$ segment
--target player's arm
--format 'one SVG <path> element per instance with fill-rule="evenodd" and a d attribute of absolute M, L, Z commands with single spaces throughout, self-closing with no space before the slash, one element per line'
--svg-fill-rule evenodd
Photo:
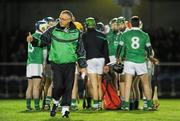
<path fill-rule="evenodd" d="M 117 47 L 116 53 L 116 57 L 117 63 L 120 63 L 121 61 L 120 54 L 122 53 L 124 45 L 124 42 L 121 35 L 120 40 L 120 41 Z"/>
<path fill-rule="evenodd" d="M 154 57 L 154 52 L 151 45 L 150 41 L 149 36 L 148 36 L 146 44 L 146 48 L 145 48 L 147 52 L 147 56 L 152 63 L 154 64 L 158 64 L 159 62 L 159 60 L 155 58 Z"/>
<path fill-rule="evenodd" d="M 51 34 L 54 27 L 53 27 L 49 29 L 42 34 L 40 36 L 36 37 L 32 35 L 31 35 L 30 31 L 29 34 L 26 39 L 28 43 L 29 41 L 33 46 L 44 47 L 50 44 L 51 40 Z"/>
<path fill-rule="evenodd" d="M 50 45 L 51 41 L 52 31 L 54 30 L 55 26 L 51 28 L 50 28 L 41 35 L 40 40 L 38 44 L 38 46 L 43 47 Z"/>
<path fill-rule="evenodd" d="M 150 43 L 146 43 L 146 47 L 147 55 L 148 58 L 152 58 L 153 57 L 152 48 L 151 44 Z"/>
<path fill-rule="evenodd" d="M 78 63 L 80 68 L 86 68 L 87 67 L 86 58 L 86 52 L 84 48 L 84 46 L 82 40 L 82 34 L 80 34 L 78 41 L 78 43 L 76 51 L 78 58 Z"/>
<path fill-rule="evenodd" d="M 38 46 L 38 42 L 39 44 L 41 34 L 36 32 L 32 34 L 29 32 L 29 34 L 26 39 L 27 41 L 28 42 L 32 44 L 34 46 Z"/>
<path fill-rule="evenodd" d="M 30 43 L 33 41 L 33 37 L 31 33 L 32 32 L 29 32 L 27 38 L 26 36 L 26 41 Z"/>

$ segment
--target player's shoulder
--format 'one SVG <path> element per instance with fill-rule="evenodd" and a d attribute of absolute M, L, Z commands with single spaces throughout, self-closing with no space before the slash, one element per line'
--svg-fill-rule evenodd
<path fill-rule="evenodd" d="M 102 36 L 106 36 L 103 32 L 96 29 L 97 34 L 101 35 Z"/>
<path fill-rule="evenodd" d="M 37 30 L 32 34 L 32 35 L 34 39 L 35 39 L 39 40 L 41 35 L 42 35 L 42 32 L 41 32 Z"/>
<path fill-rule="evenodd" d="M 141 29 L 137 27 L 133 28 L 132 27 L 131 31 L 136 31 L 134 32 L 140 33 L 146 36 L 148 36 L 148 33 L 147 33 Z"/>
<path fill-rule="evenodd" d="M 149 37 L 149 34 L 146 32 L 142 30 L 141 29 L 141 34 L 142 32 L 145 37 Z"/>
<path fill-rule="evenodd" d="M 132 31 L 131 29 L 125 29 L 125 31 L 123 31 L 120 35 L 120 37 L 122 37 L 130 34 Z"/>
<path fill-rule="evenodd" d="M 36 36 L 37 36 L 42 34 L 43 33 L 37 30 L 31 35 Z"/>
<path fill-rule="evenodd" d="M 144 34 L 147 35 L 149 34 L 141 29 L 139 31 Z"/>
<path fill-rule="evenodd" d="M 98 30 L 96 30 L 97 36 L 97 37 L 102 39 L 105 40 L 106 40 L 106 35 L 102 32 Z"/>

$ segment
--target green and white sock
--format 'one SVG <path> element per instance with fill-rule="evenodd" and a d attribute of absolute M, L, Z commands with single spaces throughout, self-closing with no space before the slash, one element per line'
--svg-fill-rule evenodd
<path fill-rule="evenodd" d="M 122 100 L 121 105 L 121 109 L 123 109 L 125 105 L 125 98 L 123 97 L 121 97 L 121 102 Z"/>
<path fill-rule="evenodd" d="M 35 109 L 38 110 L 40 109 L 39 105 L 40 99 L 38 98 L 36 99 L 34 99 Z"/>
<path fill-rule="evenodd" d="M 125 101 L 125 98 L 123 97 L 120 98 L 122 99 L 120 100 Z"/>
<path fill-rule="evenodd" d="M 51 99 L 51 96 L 47 96 L 45 100 L 45 105 L 50 105 L 51 101 L 52 97 Z"/>
<path fill-rule="evenodd" d="M 76 99 L 72 99 L 71 102 L 71 106 L 76 106 Z"/>
<path fill-rule="evenodd" d="M 28 98 L 26 100 L 26 105 L 27 109 L 30 109 L 31 107 L 31 100 L 32 99 Z"/>
<path fill-rule="evenodd" d="M 102 108 L 102 100 L 98 100 L 98 107 Z"/>
<path fill-rule="evenodd" d="M 145 99 L 143 99 L 144 104 L 143 107 L 146 108 L 147 108 L 147 100 Z"/>
<path fill-rule="evenodd" d="M 124 107 L 125 109 L 129 109 L 130 105 L 130 103 L 125 101 L 124 103 Z"/>
<path fill-rule="evenodd" d="M 94 100 L 93 108 L 98 108 L 98 100 Z"/>
<path fill-rule="evenodd" d="M 152 100 L 147 100 L 147 107 L 152 107 L 153 103 L 152 104 Z"/>

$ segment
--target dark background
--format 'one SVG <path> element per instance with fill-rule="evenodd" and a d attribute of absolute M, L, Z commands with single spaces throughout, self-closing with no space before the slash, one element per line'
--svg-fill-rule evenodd
<path fill-rule="evenodd" d="M 29 31 L 33 32 L 35 22 L 48 16 L 51 16 L 57 19 L 61 10 L 67 9 L 72 11 L 77 21 L 84 22 L 85 18 L 90 17 L 88 16 L 95 17 L 98 21 L 102 21 L 106 25 L 112 18 L 122 16 L 123 12 L 122 5 L 118 4 L 117 0 L 1 0 L 0 5 L 0 44 L 1 42 L 0 54 L 1 58 L 0 59 L 1 62 L 22 62 L 26 61 L 26 46 L 25 37 Z M 155 49 L 157 57 L 164 62 L 179 62 L 180 58 L 179 49 L 179 42 L 180 44 L 179 35 L 179 26 L 180 18 L 179 14 L 180 8 L 180 0 L 139 0 L 139 2 L 132 7 L 132 15 L 138 15 L 142 19 L 143 23 L 143 29 L 150 34 L 151 39 L 154 50 Z M 134 0 L 126 0 L 131 2 Z M 126 17 L 128 21 L 129 18 Z"/>
<path fill-rule="evenodd" d="M 124 15 L 126 17 L 127 21 L 131 15 L 138 15 L 141 19 L 143 23 L 143 30 L 147 32 L 150 36 L 153 48 L 154 48 L 157 57 L 160 61 L 161 66 L 161 70 L 159 76 L 159 85 L 160 95 L 166 97 L 180 97 L 180 63 L 179 65 L 180 57 L 180 34 L 179 30 L 180 26 L 180 0 L 126 0 L 125 4 L 122 0 L 59 0 L 0 0 L 0 97 L 9 97 L 10 92 L 17 92 L 22 98 L 22 93 L 24 93 L 27 85 L 26 81 L 24 78 L 26 70 L 25 65 L 27 58 L 27 46 L 26 37 L 29 31 L 34 33 L 34 26 L 35 22 L 48 16 L 51 16 L 57 19 L 61 10 L 67 9 L 72 11 L 77 21 L 84 22 L 85 18 L 90 17 L 95 17 L 97 21 L 101 21 L 106 25 L 112 18 L 117 17 Z M 128 5 L 131 10 L 130 14 L 127 14 L 122 4 Z M 134 2 L 134 5 L 131 4 Z"/>

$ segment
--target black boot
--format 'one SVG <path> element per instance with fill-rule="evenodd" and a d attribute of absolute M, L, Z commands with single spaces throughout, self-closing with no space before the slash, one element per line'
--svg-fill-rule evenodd
<path fill-rule="evenodd" d="M 50 113 L 50 116 L 53 117 L 56 115 L 58 105 L 54 104 Z"/>
<path fill-rule="evenodd" d="M 65 111 L 64 115 L 61 116 L 64 118 L 69 118 L 69 114 L 70 112 L 69 111 Z"/>
<path fill-rule="evenodd" d="M 128 109 L 133 110 L 134 110 L 134 102 L 130 102 L 130 108 Z"/>

